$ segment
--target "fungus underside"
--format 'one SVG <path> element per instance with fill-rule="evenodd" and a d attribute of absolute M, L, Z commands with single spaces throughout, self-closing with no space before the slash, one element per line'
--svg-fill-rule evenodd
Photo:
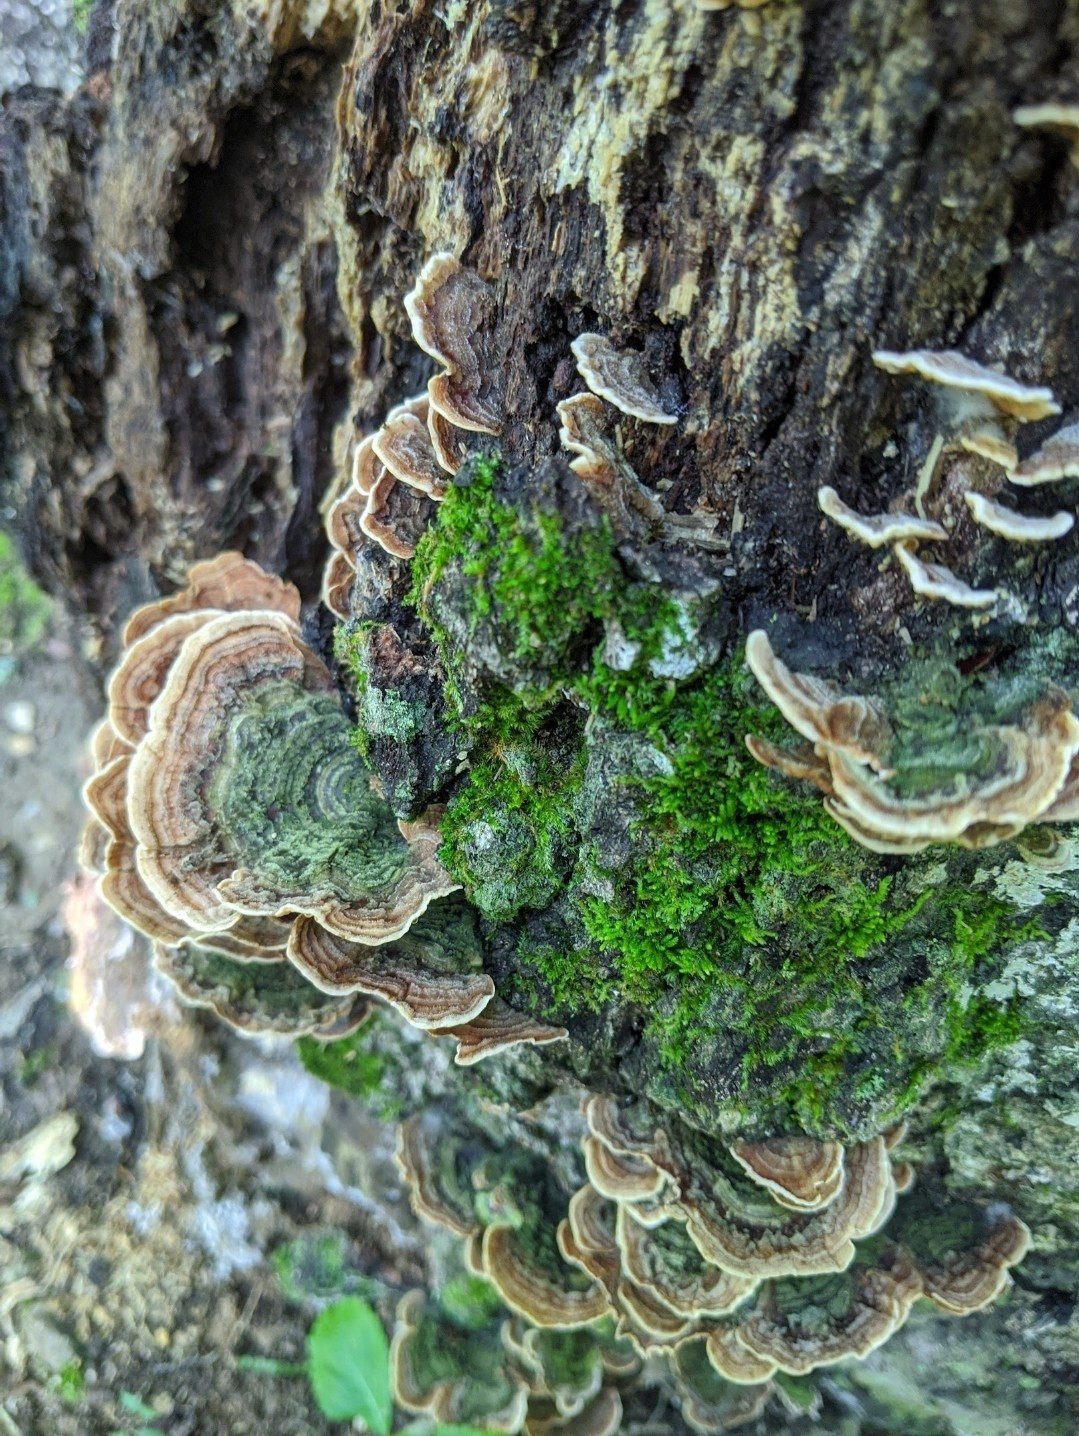
<path fill-rule="evenodd" d="M 817 794 L 761 769 L 743 747 L 747 731 L 787 742 L 790 733 L 776 711 L 762 703 L 738 649 L 682 680 L 656 676 L 650 664 L 686 639 L 685 610 L 659 588 L 631 580 L 619 559 L 607 521 L 568 536 L 557 514 L 529 512 L 527 491 L 510 502 L 497 492 L 498 460 L 481 458 L 451 490 L 415 554 L 411 600 L 426 622 L 443 661 L 449 710 L 456 715 L 471 767 L 446 812 L 442 858 L 490 924 L 514 924 L 515 971 L 495 975 L 508 999 L 538 1016 L 565 1022 L 622 1007 L 638 1014 L 649 1094 L 711 1126 L 718 1101 L 745 1127 L 789 1124 L 810 1132 L 855 1135 L 898 1117 L 942 1067 L 1016 1040 L 1023 1028 L 1017 1003 L 992 1003 L 975 992 L 974 969 L 1042 931 L 1028 915 L 971 887 L 972 859 L 952 853 L 944 880 L 929 874 L 932 860 L 883 861 L 852 843 L 825 814 Z M 461 695 L 459 659 L 432 601 L 449 574 L 465 590 L 473 625 L 493 624 L 526 678 L 515 687 L 489 682 L 471 702 Z M 614 866 L 587 821 L 589 763 L 620 744 L 652 755 L 652 764 L 626 762 L 609 791 L 629 815 L 630 857 Z M 621 672 L 604 661 L 604 625 L 616 625 L 638 656 Z"/>

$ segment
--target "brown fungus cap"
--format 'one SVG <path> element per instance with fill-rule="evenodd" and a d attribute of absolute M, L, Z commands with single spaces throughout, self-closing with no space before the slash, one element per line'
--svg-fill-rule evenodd
<path fill-rule="evenodd" d="M 417 1215 L 449 1231 L 462 1239 L 470 1237 L 478 1228 L 474 1213 L 459 1192 L 448 1193 L 446 1181 L 441 1181 L 438 1161 L 440 1150 L 439 1136 L 421 1114 L 402 1122 L 397 1131 L 396 1160 L 408 1186 L 410 1203 Z"/>
<path fill-rule="evenodd" d="M 950 1253 L 945 1259 L 934 1262 L 918 1262 L 924 1284 L 925 1295 L 941 1309 L 953 1315 L 964 1316 L 982 1309 L 993 1301 L 1010 1283 L 1009 1269 L 1023 1259 L 1030 1247 L 1031 1235 L 1028 1227 L 1012 1214 L 1004 1214 L 997 1219 L 984 1239 L 974 1247 Z"/>
<path fill-rule="evenodd" d="M 436 1036 L 451 1036 L 457 1039 L 457 1048 L 454 1060 L 457 1065 L 467 1066 L 517 1045 L 542 1045 L 566 1039 L 568 1030 L 542 1023 L 515 1010 L 497 997 L 489 1001 L 477 1017 L 467 1022 L 432 1030 Z"/>
<path fill-rule="evenodd" d="M 216 855 L 215 818 L 205 799 L 207 771 L 221 751 L 229 712 L 238 692 L 249 693 L 261 685 L 289 680 L 328 694 L 335 690 L 323 664 L 302 641 L 295 623 L 276 613 L 225 613 L 205 623 L 182 645 L 165 685 L 151 711 L 149 731 L 132 760 L 128 783 L 128 818 L 137 846 L 138 870 L 161 905 L 196 932 L 209 932 L 229 927 L 237 920 L 237 907 L 222 898 L 217 883 L 229 877 L 233 865 L 225 854 Z M 270 909 L 260 905 L 252 910 L 265 913 Z"/>
<path fill-rule="evenodd" d="M 1074 525 L 1074 515 L 1065 511 L 1059 511 L 1051 516 L 1024 516 L 976 492 L 967 491 L 963 497 L 976 523 L 1008 541 L 1022 543 L 1048 542 L 1063 537 L 1071 531 Z"/>
<path fill-rule="evenodd" d="M 781 1205 L 797 1210 L 815 1210 L 827 1206 L 841 1191 L 844 1171 L 844 1148 L 840 1142 L 819 1140 L 799 1135 L 773 1138 L 755 1142 L 737 1141 L 728 1148 L 732 1156 L 752 1179 L 764 1186 Z"/>
<path fill-rule="evenodd" d="M 619 1206 L 616 1224 L 617 1244 L 625 1274 L 638 1288 L 649 1292 L 671 1312 L 690 1322 L 728 1315 L 756 1289 L 757 1277 L 736 1276 L 704 1261 L 689 1241 L 679 1223 L 670 1222 L 655 1230 L 643 1227 L 633 1219 L 628 1208 Z"/>
<path fill-rule="evenodd" d="M 451 964 L 436 964 L 440 954 L 435 943 L 424 941 L 415 927 L 399 939 L 374 947 L 351 943 L 334 935 L 309 918 L 299 918 L 292 924 L 287 956 L 310 983 L 327 993 L 361 992 L 380 999 L 399 1010 L 413 1026 L 425 1029 L 442 1028 L 451 1024 L 466 1023 L 479 1016 L 494 995 L 494 981 L 481 970 L 455 970 Z M 474 959 L 477 967 L 482 957 L 477 946 Z"/>
<path fill-rule="evenodd" d="M 552 1415 L 546 1416 L 529 1414 L 524 1425 L 525 1436 L 614 1436 L 621 1428 L 623 1412 L 621 1397 L 615 1387 L 605 1387 L 579 1412 L 571 1416 Z"/>
<path fill-rule="evenodd" d="M 386 468 L 400 482 L 439 502 L 445 496 L 446 474 L 434 450 L 428 423 L 430 407 L 427 394 L 406 401 L 392 409 L 372 439 L 373 452 Z"/>
<path fill-rule="evenodd" d="M 613 1151 L 595 1135 L 590 1135 L 582 1142 L 586 1168 L 590 1184 L 603 1196 L 616 1201 L 640 1202 L 661 1197 L 670 1185 L 670 1177 L 649 1158 Z"/>
<path fill-rule="evenodd" d="M 890 374 L 914 374 L 945 389 L 952 389 L 985 400 L 1001 413 L 1021 421 L 1033 421 L 1058 414 L 1062 411 L 1048 388 L 1024 385 L 953 350 L 937 351 L 919 350 L 902 353 L 877 349 L 872 355 L 873 363 Z"/>
<path fill-rule="evenodd" d="M 584 1290 L 558 1285 L 528 1255 L 512 1227 L 494 1223 L 484 1230 L 482 1252 L 485 1273 L 509 1308 L 540 1328 L 569 1329 L 589 1325 L 606 1315 L 609 1309 L 609 1299 L 601 1284 L 594 1282 Z"/>
<path fill-rule="evenodd" d="M 577 363 L 578 372 L 591 391 L 626 414 L 646 422 L 663 425 L 674 425 L 679 417 L 665 406 L 649 374 L 642 356 L 636 352 L 617 349 L 608 337 L 593 333 L 583 333 L 572 342 L 571 349 Z"/>
<path fill-rule="evenodd" d="M 947 602 L 954 606 L 969 609 L 982 609 L 994 606 L 1000 598 L 996 590 L 977 590 L 960 579 L 946 566 L 922 561 L 908 544 L 899 544 L 892 550 L 906 573 L 916 594 L 927 599 Z"/>
<path fill-rule="evenodd" d="M 503 405 L 500 368 L 491 345 L 491 333 L 496 315 L 494 292 L 475 272 L 467 269 L 449 253 L 437 253 L 424 266 L 413 289 L 404 299 L 416 344 L 445 367 L 446 373 L 434 376 L 428 386 L 429 403 L 455 427 L 496 435 L 501 432 Z"/>
<path fill-rule="evenodd" d="M 1051 436 L 1035 453 L 1018 464 L 1009 476 L 1011 482 L 1022 487 L 1032 487 L 1069 478 L 1079 477 L 1079 424 L 1072 424 L 1064 427 Z"/>
<path fill-rule="evenodd" d="M 882 757 L 891 739 L 890 725 L 880 705 L 871 698 L 842 695 L 829 683 L 808 675 L 794 673 L 776 656 L 764 630 L 754 630 L 747 639 L 746 660 L 755 677 L 789 723 L 804 737 L 829 749 L 849 754 L 855 761 L 868 763 L 879 771 L 887 771 Z"/>
<path fill-rule="evenodd" d="M 298 622 L 300 613 L 300 595 L 294 586 L 268 573 L 235 551 L 227 551 L 210 560 L 197 563 L 189 570 L 187 586 L 176 594 L 137 609 L 128 621 L 123 632 L 123 642 L 127 647 L 169 616 L 200 609 L 233 612 L 256 609 L 277 611 Z"/>
<path fill-rule="evenodd" d="M 226 1023 L 246 1035 L 313 1036 L 333 1041 L 354 1031 L 371 1015 L 371 1003 L 354 995 L 332 997 L 321 994 L 284 963 L 270 964 L 237 963 L 229 953 L 208 945 L 214 942 L 212 935 L 199 942 L 188 939 L 174 945 L 154 944 L 154 963 L 191 1005 L 209 1008 Z"/>
<path fill-rule="evenodd" d="M 922 1294 L 922 1279 L 913 1261 L 899 1249 L 893 1248 L 875 1265 L 853 1267 L 827 1282 L 802 1284 L 770 1282 L 761 1287 L 754 1310 L 733 1329 L 736 1342 L 746 1348 L 753 1357 L 791 1375 L 802 1375 L 850 1357 L 863 1358 L 885 1342 L 905 1321 L 915 1300 Z M 821 1298 L 830 1289 L 846 1289 L 846 1303 Z"/>
<path fill-rule="evenodd" d="M 691 1191 L 683 1193 L 681 1204 L 686 1214 L 686 1230 L 704 1259 L 736 1275 L 755 1277 L 811 1275 L 844 1270 L 854 1257 L 854 1241 L 873 1230 L 883 1208 L 893 1198 L 892 1174 L 882 1139 L 876 1138 L 847 1150 L 842 1188 L 836 1198 L 823 1210 L 797 1213 L 774 1202 L 764 1194 L 759 1202 L 712 1178 L 708 1189 L 699 1180 Z"/>
<path fill-rule="evenodd" d="M 862 515 L 844 503 L 834 488 L 822 485 L 817 495 L 820 510 L 859 541 L 875 548 L 905 540 L 922 541 L 945 540 L 948 536 L 947 531 L 938 523 L 913 515 L 888 513 L 872 515 Z"/>

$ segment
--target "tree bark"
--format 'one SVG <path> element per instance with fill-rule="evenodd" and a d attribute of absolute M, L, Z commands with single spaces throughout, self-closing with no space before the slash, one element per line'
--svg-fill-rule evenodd
<path fill-rule="evenodd" d="M 1079 685 L 1079 547 L 1074 537 L 1034 553 L 989 542 L 963 511 L 964 486 L 1002 487 L 990 461 L 951 453 L 935 480 L 951 523 L 946 563 L 978 586 L 999 582 L 1017 597 L 985 623 L 945 604 L 918 602 L 900 573 L 821 516 L 816 491 L 827 484 L 867 514 L 908 503 L 943 422 L 926 388 L 873 367 L 872 350 L 953 349 L 1055 393 L 1065 418 L 1023 428 L 1024 454 L 1079 411 L 1079 173 L 1064 138 L 1014 124 L 1015 106 L 1077 95 L 1079 6 L 1059 0 L 781 2 L 709 13 L 686 0 L 605 3 L 268 1 L 116 0 L 94 12 L 87 81 L 75 95 L 18 91 L 0 118 L 0 389 L 3 492 L 40 578 L 98 625 L 106 658 L 125 612 L 181 578 L 191 561 L 236 546 L 317 596 L 325 546 L 318 506 L 345 464 L 348 441 L 425 383 L 434 366 L 415 344 L 403 300 L 429 256 L 448 250 L 490 285 L 494 318 L 486 341 L 506 397 L 499 451 L 508 505 L 536 502 L 582 532 L 554 406 L 581 388 L 569 343 L 592 330 L 641 355 L 677 425 L 621 424 L 622 455 L 667 512 L 713 523 L 716 542 L 703 552 L 667 537 L 621 538 L 620 561 L 636 580 L 673 592 L 718 590 L 717 641 L 727 653 L 762 626 L 783 660 L 860 693 L 902 692 L 913 657 L 981 673 L 992 702 L 1012 683 Z M 939 847 L 923 858 L 871 860 L 853 879 L 908 893 L 970 889 L 1036 923 L 972 946 L 962 1001 L 1015 1005 L 1022 1035 L 950 1066 L 941 1041 L 901 1029 L 912 1052 L 932 1052 L 935 1083 L 908 1114 L 926 1190 L 1012 1204 L 1036 1235 L 1011 1301 L 960 1328 L 924 1316 L 864 1366 L 822 1384 L 836 1431 L 1063 1432 L 1074 1429 L 1079 1340 L 1072 1309 L 1079 1266 L 1076 878 L 1036 879 L 1007 844 L 973 855 Z M 597 1017 L 566 1008 L 572 1051 L 552 1072 L 681 1106 L 631 1003 L 612 1000 Z M 779 1108 L 737 1093 L 733 1072 L 743 1057 L 714 1018 L 689 1066 L 691 1120 L 727 1131 L 767 1127 Z M 926 927 L 877 956 L 874 1003 L 908 990 L 955 935 L 943 905 Z M 435 666 L 430 636 L 406 604 L 407 566 L 397 566 L 382 607 L 354 599 L 354 620 L 391 624 L 401 644 Z M 516 957 L 535 917 L 516 915 L 489 939 L 498 984 L 540 979 Z M 408 802 L 454 796 L 456 776 L 432 735 Z M 850 1099 L 822 1125 L 861 1136 L 880 1127 L 887 1102 Z M 1031 490 L 1024 511 L 1049 513 L 1058 502 Z M 481 654 L 473 674 L 478 692 L 494 671 Z"/>

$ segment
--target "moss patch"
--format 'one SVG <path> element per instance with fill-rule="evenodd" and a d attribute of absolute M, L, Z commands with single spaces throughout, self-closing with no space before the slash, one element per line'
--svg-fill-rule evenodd
<path fill-rule="evenodd" d="M 1020 913 L 970 886 L 973 859 L 954 853 L 941 878 L 929 878 L 932 859 L 884 860 L 858 847 L 828 817 L 813 790 L 779 779 L 752 760 L 743 743 L 748 731 L 787 742 L 790 731 L 745 670 L 742 655 L 713 642 L 723 610 L 717 582 L 686 592 L 638 579 L 624 568 L 606 520 L 545 502 L 542 492 L 481 459 L 451 491 L 418 551 L 412 600 L 434 636 L 471 768 L 446 813 L 443 859 L 491 924 L 516 923 L 516 968 L 496 975 L 516 1003 L 568 1023 L 597 1011 L 639 1037 L 624 1069 L 632 1085 L 708 1126 L 791 1127 L 850 1136 L 878 1128 L 902 1113 L 941 1067 L 1015 1040 L 1023 1028 L 1018 1002 L 994 1003 L 974 991 L 973 970 L 1036 932 Z M 950 669 L 935 718 L 961 746 L 964 681 Z"/>

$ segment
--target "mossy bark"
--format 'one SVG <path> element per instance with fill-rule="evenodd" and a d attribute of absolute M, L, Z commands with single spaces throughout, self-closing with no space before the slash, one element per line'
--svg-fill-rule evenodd
<path fill-rule="evenodd" d="M 90 80 L 74 97 L 21 92 L 0 116 L 0 388 L 4 501 L 16 511 L 38 573 L 98 622 L 107 651 L 122 613 L 210 553 L 236 544 L 315 594 L 324 550 L 316 506 L 341 463 L 348 428 L 369 429 L 430 375 L 401 303 L 426 257 L 450 249 L 493 286 L 497 317 L 492 340 L 507 394 L 491 542 L 516 525 L 547 564 L 550 519 L 579 559 L 579 535 L 598 531 L 559 455 L 556 403 L 580 387 L 568 344 L 591 329 L 639 351 L 680 420 L 673 429 L 624 424 L 624 455 L 670 513 L 715 515 L 721 546 L 703 558 L 669 543 L 609 550 L 619 575 L 598 604 L 573 604 L 582 650 L 543 667 L 521 657 L 519 597 L 482 578 L 503 605 L 481 625 L 463 573 L 451 565 L 426 612 L 404 604 L 408 573 L 382 574 L 374 622 L 408 689 L 362 657 L 368 704 L 427 708 L 409 721 L 410 752 L 375 724 L 374 755 L 399 806 L 437 794 L 474 823 L 478 809 L 515 814 L 493 837 L 460 825 L 460 863 L 480 871 L 483 842 L 501 885 L 488 903 L 492 971 L 569 1021 L 576 1044 L 560 1070 L 687 1105 L 698 1124 L 766 1126 L 776 1110 L 727 1077 L 747 1060 L 716 1013 L 696 1016 L 698 1085 L 687 1095 L 641 1039 L 640 1003 L 622 1001 L 602 942 L 559 909 L 560 932 L 592 941 L 587 982 L 612 988 L 590 1013 L 561 966 L 519 960 L 544 948 L 543 917 L 576 874 L 585 837 L 629 861 L 644 807 L 603 806 L 614 774 L 649 781 L 700 747 L 700 721 L 685 710 L 659 744 L 654 693 L 584 690 L 590 652 L 637 621 L 640 594 L 678 594 L 691 667 L 733 675 L 739 635 L 765 625 L 785 660 L 859 690 L 904 693 L 912 650 L 938 667 L 952 657 L 1004 711 L 1031 682 L 1079 683 L 1079 540 L 1017 556 L 962 518 L 961 484 L 1000 487 L 999 471 L 951 458 L 942 499 L 955 523 L 947 561 L 973 583 L 1003 583 L 1017 601 L 985 625 L 942 605 L 916 604 L 900 575 L 820 517 L 815 490 L 827 482 L 866 512 L 908 496 L 940 425 L 925 392 L 873 369 L 872 348 L 953 347 L 1055 391 L 1069 418 L 1079 404 L 1079 174 L 1062 139 L 1013 125 L 1016 104 L 1076 97 L 1079 8 L 1061 0 L 986 0 L 951 8 L 918 0 L 781 3 L 709 14 L 686 1 L 387 4 L 117 0 L 99 5 L 91 27 Z M 835 1430 L 1064 1432 L 1072 1426 L 1079 1341 L 1070 1304 L 1079 1272 L 1075 1060 L 1079 997 L 1075 873 L 1039 874 L 1009 845 L 973 858 L 941 847 L 922 860 L 829 860 L 819 887 L 832 909 L 857 896 L 858 981 L 877 1007 L 948 978 L 879 1040 L 905 1043 L 903 1106 L 916 1094 L 924 1053 L 937 1083 L 910 1112 L 927 1185 L 1014 1205 L 1036 1234 L 1011 1304 L 959 1332 L 929 1318 L 841 1381 L 863 1405 Z M 832 1059 L 828 1124 L 866 1131 L 885 1114 L 871 1044 L 854 1067 Z M 473 775 L 453 788 L 438 627 L 455 635 Z M 802 903 L 774 944 L 747 944 L 797 974 L 806 872 L 770 883 L 768 917 Z M 491 676 L 537 720 L 509 755 L 489 697 Z M 966 1346 L 972 1366 L 937 1357 L 930 1382 L 915 1361 L 925 1336 Z M 746 689 L 735 703 L 726 684 L 724 753 L 740 749 Z M 839 1031 L 854 1020 L 838 986 L 815 994 Z M 639 623 L 646 660 L 672 662 L 654 627 Z M 791 824 L 817 802 L 776 786 Z M 784 1054 L 783 1099 L 802 1077 L 798 1048 Z M 614 902 L 594 872 L 576 892 Z M 879 915 L 861 903 L 887 880 Z M 682 979 L 661 974 L 676 1008 Z M 1027 512 L 1058 506 L 1034 493 Z"/>

